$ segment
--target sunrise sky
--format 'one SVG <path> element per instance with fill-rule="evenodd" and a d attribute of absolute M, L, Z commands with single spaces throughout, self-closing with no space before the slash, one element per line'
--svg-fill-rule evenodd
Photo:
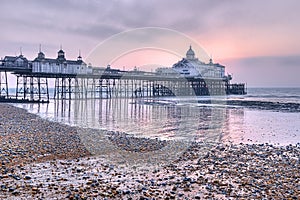
<path fill-rule="evenodd" d="M 79 48 L 84 59 L 91 55 L 95 49 L 115 35 L 123 32 L 146 27 L 154 27 L 176 32 L 184 38 L 188 38 L 192 40 L 179 39 L 164 33 L 149 38 L 153 48 L 146 48 L 144 39 L 134 37 L 134 42 L 128 39 L 128 54 L 116 55 L 113 61 L 106 61 L 114 67 L 132 69 L 134 65 L 145 69 L 149 65 L 156 65 L 170 66 L 179 60 L 191 44 L 195 47 L 196 56 L 202 59 L 200 46 L 207 52 L 208 56 L 212 56 L 214 61 L 225 65 L 228 73 L 233 74 L 234 82 L 247 82 L 248 87 L 300 87 L 300 81 L 300 16 L 299 12 L 300 0 L 250 0 L 230 0 L 226 1 L 216 0 L 153 0 L 149 1 L 131 0 L 118 1 L 114 0 L 107 1 L 93 0 L 53 0 L 49 1 L 29 0 L 25 1 L 11 0 L 1 0 L 0 24 L 1 28 L 0 39 L 0 56 L 11 55 L 19 55 L 21 46 L 23 54 L 30 59 L 36 58 L 40 43 L 47 57 L 55 57 L 61 44 L 68 59 L 77 59 Z M 101 48 L 99 54 L 103 55 L 108 52 L 108 48 L 117 49 L 121 47 L 115 42 L 111 42 L 106 49 Z M 167 40 L 174 46 L 167 49 L 160 45 Z M 95 65 L 102 65 L 102 63 L 91 63 Z M 180 46 L 181 50 L 175 50 Z M 123 47 L 127 45 L 122 43 Z"/>

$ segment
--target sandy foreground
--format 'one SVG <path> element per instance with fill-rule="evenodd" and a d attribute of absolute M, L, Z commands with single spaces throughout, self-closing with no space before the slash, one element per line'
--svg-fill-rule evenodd
<path fill-rule="evenodd" d="M 0 104 L 0 199 L 299 199 L 300 193 L 300 144 L 284 146 L 274 146 L 270 144 L 222 144 L 206 142 L 192 142 L 185 144 L 179 142 L 165 141 L 133 137 L 124 133 L 118 133 L 81 129 L 44 120 L 19 108 L 4 104 Z"/>

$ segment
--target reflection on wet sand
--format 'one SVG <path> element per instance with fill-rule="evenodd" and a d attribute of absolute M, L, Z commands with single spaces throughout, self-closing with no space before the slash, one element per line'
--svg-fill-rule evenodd
<path fill-rule="evenodd" d="M 237 143 L 266 143 L 283 144 L 290 143 L 295 144 L 299 137 L 299 127 L 292 125 L 290 121 L 299 121 L 300 115 L 296 112 L 279 112 L 276 110 L 264 110 L 238 106 L 227 105 L 226 102 L 222 104 L 218 101 L 212 102 L 212 104 L 205 104 L 190 100 L 177 98 L 171 99 L 143 99 L 121 98 L 113 98 L 109 99 L 64 100 L 53 101 L 49 104 L 25 104 L 20 106 L 47 119 L 75 126 L 92 128 L 123 132 L 137 137 L 156 138 L 167 140 L 204 141 L 232 142 Z"/>
<path fill-rule="evenodd" d="M 204 107 L 185 105 L 176 106 L 171 104 L 159 105 L 143 104 L 135 101 L 135 99 L 114 98 L 110 99 L 99 99 L 54 101 L 55 110 L 53 119 L 73 125 L 77 125 L 92 128 L 102 129 L 125 132 L 139 137 L 143 137 L 167 139 L 204 140 L 208 139 L 210 140 L 219 141 L 221 137 L 220 133 L 226 123 L 228 117 L 226 109 L 222 108 Z"/>

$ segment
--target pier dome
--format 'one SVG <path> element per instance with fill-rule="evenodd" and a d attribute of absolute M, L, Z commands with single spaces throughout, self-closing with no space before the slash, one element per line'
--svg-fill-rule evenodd
<path fill-rule="evenodd" d="M 45 54 L 44 53 L 40 51 L 38 54 L 38 57 L 36 58 L 41 59 L 45 59 Z"/>
<path fill-rule="evenodd" d="M 35 59 L 36 60 L 40 60 L 40 61 L 45 59 L 45 55 L 42 51 L 42 48 L 40 43 L 38 55 Z"/>
<path fill-rule="evenodd" d="M 65 53 L 61 48 L 58 52 L 58 55 L 57 59 L 60 60 L 65 60 Z"/>
<path fill-rule="evenodd" d="M 192 49 L 191 44 L 190 47 L 187 52 L 186 55 L 186 59 L 191 60 L 195 59 L 195 53 Z"/>

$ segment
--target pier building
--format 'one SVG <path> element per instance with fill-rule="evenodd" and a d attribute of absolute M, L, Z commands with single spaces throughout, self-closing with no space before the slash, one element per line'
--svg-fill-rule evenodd
<path fill-rule="evenodd" d="M 213 95 L 246 94 L 245 83 L 236 84 L 232 84 L 230 75 L 225 76 L 225 66 L 214 62 L 210 59 L 209 63 L 205 63 L 196 58 L 194 51 L 190 45 L 185 57 L 169 68 L 159 68 L 154 72 L 139 71 L 137 70 L 129 71 L 114 69 L 111 66 L 103 67 L 88 66 L 83 60 L 80 54 L 76 60 L 70 60 L 66 59 L 65 53 L 61 48 L 57 53 L 57 58 L 47 58 L 44 53 L 40 50 L 36 58 L 32 60 L 28 60 L 25 56 L 21 55 L 17 56 L 6 56 L 0 60 L 0 88 L 1 86 L 0 100 L 10 102 L 49 102 L 49 96 L 48 79 L 54 79 L 55 85 L 53 98 L 69 99 L 76 98 L 101 98 L 124 97 L 148 97 L 171 96 L 187 96 L 194 95 L 198 96 Z M 8 71 L 17 77 L 16 89 L 16 93 L 11 95 L 9 91 L 7 76 Z"/>

